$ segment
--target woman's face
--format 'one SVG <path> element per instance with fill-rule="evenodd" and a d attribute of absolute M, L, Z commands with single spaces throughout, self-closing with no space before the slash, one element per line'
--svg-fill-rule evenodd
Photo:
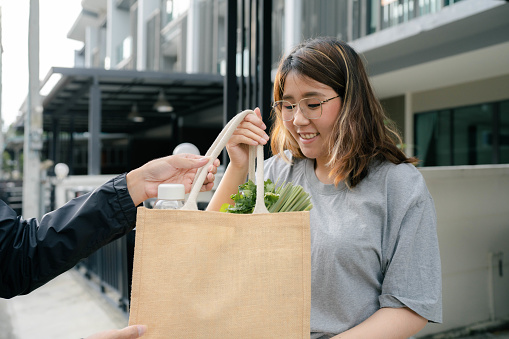
<path fill-rule="evenodd" d="M 307 119 L 302 113 L 297 105 L 293 120 L 288 121 L 284 121 L 284 125 L 289 131 L 298 143 L 301 151 L 307 158 L 316 159 L 316 165 L 321 166 L 325 165 L 329 161 L 328 150 L 328 142 L 332 129 L 341 109 L 341 98 L 338 97 L 327 102 L 322 103 L 322 114 L 320 118 L 316 119 Z M 292 104 L 297 104 L 301 99 L 306 98 L 315 97 L 321 101 L 336 97 L 338 94 L 330 87 L 312 79 L 292 71 L 287 76 L 285 82 L 282 100 L 286 100 Z M 304 106 L 302 102 L 300 106 Z"/>

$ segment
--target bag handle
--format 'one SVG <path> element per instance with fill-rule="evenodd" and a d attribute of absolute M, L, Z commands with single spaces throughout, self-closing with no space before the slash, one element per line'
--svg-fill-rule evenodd
<path fill-rule="evenodd" d="M 205 155 L 210 157 L 208 163 L 197 171 L 188 199 L 181 210 L 198 210 L 197 203 L 197 197 L 204 182 L 210 166 L 224 148 L 238 126 L 244 119 L 247 114 L 256 114 L 251 110 L 245 110 L 237 115 L 229 121 L 215 140 Z M 264 177 L 263 164 L 264 160 L 263 145 L 249 146 L 249 173 L 248 178 L 252 180 L 256 177 L 257 189 L 257 193 L 256 202 L 253 214 L 265 213 L 269 213 L 264 202 Z M 256 171 L 255 168 L 255 158 L 256 160 Z"/>

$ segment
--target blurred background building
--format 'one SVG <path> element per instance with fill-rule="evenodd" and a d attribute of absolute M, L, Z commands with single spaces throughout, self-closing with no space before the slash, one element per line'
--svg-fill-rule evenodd
<path fill-rule="evenodd" d="M 273 74 L 280 57 L 304 39 L 319 36 L 334 36 L 349 42 L 364 58 L 377 96 L 404 136 L 404 151 L 421 159 L 420 167 L 437 205 L 444 285 L 444 325 L 428 325 L 420 335 L 432 334 L 473 324 L 496 324 L 509 318 L 509 213 L 507 207 L 509 190 L 509 2 L 501 0 L 258 0 L 82 0 L 82 9 L 67 37 L 84 42 L 83 49 L 76 51 L 75 68 L 53 68 L 42 82 L 44 139 L 41 158 L 68 164 L 70 177 L 62 182 L 54 195 L 56 207 L 73 195 L 64 193 L 86 181 L 83 191 L 112 175 L 130 170 L 155 157 L 167 155 L 181 142 L 192 142 L 204 154 L 228 118 L 243 109 L 260 106 L 268 125 Z M 6 137 L 3 167 L 10 166 L 10 173 L 21 173 L 22 146 L 19 137 L 24 121 L 20 118 L 10 129 Z"/>

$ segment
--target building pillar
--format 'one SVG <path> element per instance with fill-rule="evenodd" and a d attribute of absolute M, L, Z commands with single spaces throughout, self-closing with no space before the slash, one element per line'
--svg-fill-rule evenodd
<path fill-rule="evenodd" d="M 97 46 L 98 48 L 98 28 L 91 26 L 87 26 L 85 33 L 85 57 L 84 64 L 85 68 L 89 68 L 98 67 L 98 65 L 94 65 L 94 51 Z"/>
<path fill-rule="evenodd" d="M 131 12 L 117 8 L 117 0 L 107 0 L 107 16 L 106 39 L 106 56 L 105 69 L 115 69 L 118 64 L 122 60 L 118 47 L 121 46 L 125 38 L 129 35 L 130 29 L 130 13 Z"/>
<path fill-rule="evenodd" d="M 94 77 L 93 82 L 90 87 L 89 110 L 89 129 L 90 136 L 88 142 L 88 175 L 97 175 L 101 174 L 101 142 L 100 138 L 101 130 L 101 91 L 97 77 Z"/>
<path fill-rule="evenodd" d="M 154 13 L 158 8 L 160 2 L 157 0 L 139 0 L 138 3 L 137 44 L 136 49 L 137 47 L 136 57 L 137 55 L 136 64 L 136 69 L 139 71 L 143 71 L 147 70 L 147 22 Z"/>
<path fill-rule="evenodd" d="M 406 144 L 405 153 L 409 157 L 415 155 L 414 144 L 414 114 L 412 104 L 412 93 L 407 92 L 404 96 L 404 104 L 405 110 L 404 114 L 405 118 L 405 122 L 404 143 Z"/>
<path fill-rule="evenodd" d="M 29 28 L 28 35 L 28 50 L 29 58 L 28 62 L 29 78 L 27 109 L 25 114 L 23 158 L 24 163 L 23 170 L 23 191 L 22 210 L 24 218 L 39 218 L 42 216 L 40 207 L 41 193 L 41 186 L 40 151 L 42 148 L 42 109 L 39 91 L 40 87 L 39 72 L 39 0 L 30 0 Z"/>
<path fill-rule="evenodd" d="M 199 73 L 199 61 L 202 56 L 200 52 L 200 17 L 199 0 L 190 0 L 187 19 L 187 28 L 186 51 L 186 73 Z"/>
<path fill-rule="evenodd" d="M 302 34 L 302 28 L 301 24 L 302 20 L 302 0 L 285 0 L 284 6 L 285 10 L 285 19 L 284 46 L 284 52 L 287 56 L 296 45 L 300 43 Z"/>

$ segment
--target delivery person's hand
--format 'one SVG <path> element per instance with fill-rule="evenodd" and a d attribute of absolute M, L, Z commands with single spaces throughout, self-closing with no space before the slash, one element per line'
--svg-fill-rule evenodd
<path fill-rule="evenodd" d="M 135 205 L 138 205 L 148 198 L 152 198 L 157 196 L 158 185 L 165 183 L 174 183 L 183 184 L 187 193 L 190 191 L 197 169 L 207 164 L 209 158 L 190 154 L 179 154 L 156 159 L 151 161 L 140 167 L 129 172 L 126 177 L 128 190 Z M 208 169 L 208 173 L 200 191 L 206 191 L 211 190 L 214 184 L 214 174 L 217 173 L 217 166 L 219 166 L 219 160 L 215 159 L 213 163 Z"/>

